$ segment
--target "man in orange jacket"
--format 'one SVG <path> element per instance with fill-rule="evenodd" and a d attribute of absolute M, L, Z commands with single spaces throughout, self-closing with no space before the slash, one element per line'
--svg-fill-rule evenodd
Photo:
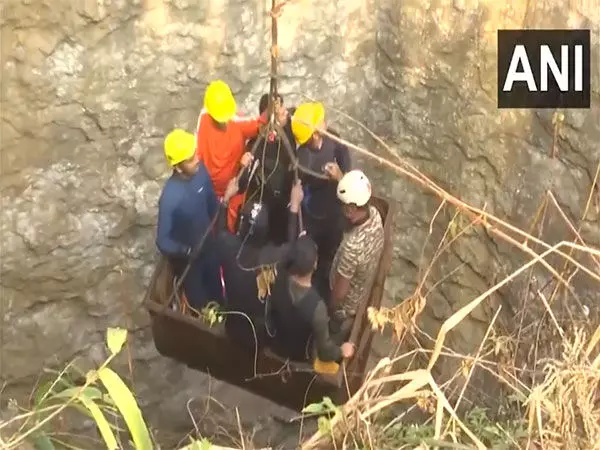
<path fill-rule="evenodd" d="M 205 92 L 204 101 L 204 107 L 198 119 L 196 138 L 197 142 L 197 153 L 199 160 L 203 162 L 211 178 L 216 195 L 222 198 L 230 180 L 237 175 L 241 167 L 248 167 L 253 159 L 251 153 L 245 151 L 246 141 L 257 136 L 261 124 L 267 123 L 266 113 L 257 118 L 249 119 L 240 117 L 236 113 L 236 102 L 228 85 L 223 80 L 215 80 L 209 84 Z M 228 211 L 227 224 L 230 231 L 235 232 L 235 225 L 239 211 L 244 199 L 244 194 L 239 194 L 230 199 Z"/>

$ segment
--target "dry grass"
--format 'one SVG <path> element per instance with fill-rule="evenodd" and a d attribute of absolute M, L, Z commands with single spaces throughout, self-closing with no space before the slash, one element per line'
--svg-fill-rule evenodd
<path fill-rule="evenodd" d="M 333 135 L 327 134 L 364 156 L 412 180 L 439 197 L 442 202 L 431 221 L 429 232 L 431 238 L 441 209 L 454 205 L 455 215 L 449 222 L 413 294 L 398 306 L 369 311 L 369 318 L 375 331 L 390 325 L 403 352 L 382 360 L 368 376 L 363 386 L 331 420 L 329 432 L 318 432 L 301 445 L 303 450 L 326 448 L 364 448 L 379 449 L 383 444 L 378 441 L 381 413 L 402 401 L 408 407 L 431 411 L 435 430 L 432 446 L 461 445 L 467 436 L 468 448 L 487 448 L 486 444 L 462 422 L 456 411 L 467 392 L 475 367 L 493 375 L 507 392 L 515 393 L 521 401 L 516 411 L 527 424 L 527 438 L 511 441 L 512 448 L 541 449 L 600 449 L 600 325 L 588 317 L 589 310 L 579 302 L 572 280 L 581 273 L 600 291 L 600 251 L 586 244 L 581 235 L 581 225 L 576 227 L 561 208 L 553 193 L 548 191 L 530 228 L 539 230 L 537 236 L 516 227 L 481 209 L 468 205 L 445 191 L 411 165 L 404 161 L 378 137 L 358 123 L 394 157 L 399 160 L 397 164 Z M 474 230 L 479 235 L 492 235 L 529 256 L 529 260 L 452 314 L 441 326 L 432 351 L 406 343 L 419 342 L 418 336 L 425 334 L 418 328 L 418 319 L 428 300 L 428 294 L 452 274 L 447 274 L 425 291 L 428 279 L 437 261 L 465 234 Z M 494 326 L 503 306 L 499 306 L 475 355 L 459 355 L 444 346 L 447 335 L 483 302 L 519 278 L 525 278 L 527 289 L 520 302 L 518 326 L 508 334 Z M 544 225 L 552 213 L 563 221 L 572 236 L 555 245 L 542 240 Z M 432 374 L 441 355 L 462 360 L 457 374 L 440 387 Z M 599 164 L 579 224 L 584 222 L 593 206 L 597 209 L 600 202 L 596 192 L 600 170 Z M 540 264 L 550 277 L 550 282 L 543 288 L 532 288 Z M 394 374 L 395 365 L 406 360 L 411 360 L 405 373 Z M 454 382 L 460 379 L 462 385 L 459 394 Z M 449 395 L 454 396 L 455 404 L 450 404 Z M 430 448 L 423 442 L 419 448 Z M 534 291 L 533 301 L 528 293 Z"/>

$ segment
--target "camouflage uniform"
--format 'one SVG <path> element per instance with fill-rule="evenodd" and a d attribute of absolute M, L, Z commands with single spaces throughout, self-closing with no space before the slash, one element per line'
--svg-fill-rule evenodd
<path fill-rule="evenodd" d="M 369 219 L 365 222 L 344 233 L 343 239 L 334 257 L 330 274 L 330 287 L 333 287 L 334 276 L 337 273 L 350 280 L 350 287 L 346 296 L 337 307 L 332 318 L 332 330 L 336 335 L 343 334 L 345 339 L 352 326 L 354 318 L 361 303 L 367 300 L 377 271 L 379 260 L 383 250 L 384 240 L 383 222 L 379 213 L 375 207 L 369 206 Z"/>

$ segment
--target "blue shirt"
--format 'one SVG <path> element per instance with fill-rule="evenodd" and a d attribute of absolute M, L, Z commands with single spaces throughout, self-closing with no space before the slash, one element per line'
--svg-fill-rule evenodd
<path fill-rule="evenodd" d="M 203 163 L 200 163 L 198 170 L 191 178 L 186 178 L 175 172 L 166 182 L 159 200 L 158 213 L 158 225 L 156 245 L 164 256 L 179 258 L 187 256 L 191 253 L 209 226 L 212 219 L 217 212 L 219 203 L 212 185 L 210 177 Z"/>

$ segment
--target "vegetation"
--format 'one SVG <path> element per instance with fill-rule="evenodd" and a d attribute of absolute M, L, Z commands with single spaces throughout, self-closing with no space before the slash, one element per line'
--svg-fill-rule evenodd
<path fill-rule="evenodd" d="M 358 392 L 344 405 L 328 416 L 328 425 L 302 444 L 302 449 L 334 448 L 461 448 L 588 449 L 600 449 L 600 323 L 596 305 L 584 306 L 573 290 L 575 283 L 590 283 L 598 293 L 600 285 L 600 251 L 588 245 L 581 236 L 581 230 L 592 214 L 600 215 L 600 202 L 597 196 L 600 178 L 600 163 L 596 169 L 579 223 L 573 223 L 562 209 L 552 192 L 547 191 L 527 232 L 520 229 L 479 208 L 467 204 L 442 189 L 416 168 L 398 157 L 396 152 L 360 123 L 340 112 L 371 135 L 399 164 L 390 161 L 345 141 L 350 148 L 408 178 L 440 198 L 440 205 L 430 223 L 428 238 L 421 253 L 433 255 L 419 267 L 420 278 L 413 294 L 396 307 L 368 311 L 374 329 L 392 328 L 399 345 L 393 355 L 379 362 Z M 433 291 L 454 274 L 441 272 L 435 282 L 430 280 L 445 257 L 448 261 L 462 238 L 499 241 L 517 254 L 525 254 L 530 259 L 510 273 L 496 279 L 492 286 L 456 310 L 442 325 L 435 340 L 418 327 L 418 319 Z M 475 355 L 460 355 L 446 345 L 446 336 L 485 301 L 496 309 Z M 480 390 L 471 384 L 475 370 L 490 376 L 501 386 L 506 401 L 498 400 L 499 406 L 493 415 L 474 406 L 465 409 L 466 397 L 476 398 Z M 410 426 L 407 414 L 385 416 L 385 412 L 402 401 L 410 410 L 421 409 L 430 415 L 416 426 Z M 499 319 L 503 304 L 492 298 L 502 288 L 511 288 L 511 306 L 519 305 L 518 311 L 508 314 L 510 323 L 501 325 Z M 558 219 L 571 235 L 561 242 L 550 244 L 543 239 L 543 230 Z M 443 382 L 431 375 L 442 359 L 445 365 L 457 367 L 456 374 Z M 554 135 L 559 137 L 563 114 L 556 112 L 554 118 Z M 443 231 L 437 244 L 428 253 L 427 248 L 436 229 Z M 443 212 L 450 213 L 450 219 L 442 228 Z M 467 265 L 459 257 L 459 262 L 454 272 Z M 548 155 L 556 155 L 556 139 Z M 543 286 L 537 282 L 541 278 L 547 280 Z"/>
<path fill-rule="evenodd" d="M 40 384 L 34 392 L 34 408 L 30 411 L 25 411 L 9 420 L 0 424 L 0 434 L 11 425 L 18 423 L 18 429 L 6 440 L 0 438 L 1 449 L 20 449 L 28 442 L 38 450 L 54 450 L 60 448 L 78 448 L 56 436 L 53 431 L 53 425 L 59 420 L 66 409 L 70 408 L 92 419 L 106 449 L 113 450 L 124 448 L 134 448 L 138 450 L 154 449 L 156 446 L 136 400 L 133 394 L 117 373 L 109 367 L 110 362 L 123 349 L 127 336 L 127 330 L 116 328 L 108 328 L 106 335 L 106 344 L 111 354 L 100 367 L 85 374 L 84 382 L 79 385 L 73 379 L 81 379 L 80 374 L 73 365 L 69 365 L 62 371 L 56 374 L 55 380 Z M 216 450 L 224 448 L 213 446 L 206 438 L 200 438 L 192 441 L 180 450 Z M 86 448 L 101 448 L 102 444 L 98 442 Z"/>

